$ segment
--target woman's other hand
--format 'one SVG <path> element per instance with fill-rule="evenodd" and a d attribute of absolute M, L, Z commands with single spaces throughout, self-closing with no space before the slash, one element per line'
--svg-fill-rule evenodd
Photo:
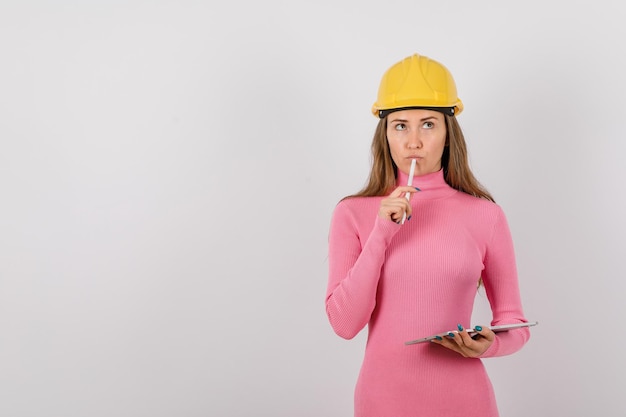
<path fill-rule="evenodd" d="M 443 336 L 439 339 L 432 340 L 432 342 L 443 346 L 460 354 L 465 357 L 474 358 L 481 356 L 491 345 L 495 339 L 495 333 L 487 327 L 477 326 L 475 328 L 476 333 L 472 336 L 459 324 L 459 332 L 451 332 Z"/>

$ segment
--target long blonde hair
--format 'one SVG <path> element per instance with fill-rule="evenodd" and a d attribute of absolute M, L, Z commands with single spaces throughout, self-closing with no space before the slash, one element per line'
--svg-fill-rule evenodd
<path fill-rule="evenodd" d="M 444 115 L 446 124 L 446 144 L 442 158 L 442 166 L 446 183 L 453 188 L 471 195 L 494 202 L 494 198 L 478 181 L 473 174 L 469 166 L 466 142 L 462 131 L 455 116 Z M 378 124 L 371 144 L 372 164 L 368 181 L 364 188 L 357 193 L 344 198 L 368 196 L 383 196 L 388 194 L 396 187 L 397 167 L 391 156 L 386 134 L 387 126 L 387 117 L 383 117 Z"/>

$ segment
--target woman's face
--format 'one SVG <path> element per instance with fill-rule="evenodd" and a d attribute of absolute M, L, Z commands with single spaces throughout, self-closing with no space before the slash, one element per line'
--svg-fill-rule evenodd
<path fill-rule="evenodd" d="M 416 159 L 415 175 L 417 176 L 439 171 L 442 166 L 442 157 L 446 142 L 446 130 L 445 117 L 441 112 L 421 109 L 411 109 L 393 112 L 387 116 L 387 138 L 392 158 L 399 170 L 407 174 L 409 173 L 412 159 Z"/>

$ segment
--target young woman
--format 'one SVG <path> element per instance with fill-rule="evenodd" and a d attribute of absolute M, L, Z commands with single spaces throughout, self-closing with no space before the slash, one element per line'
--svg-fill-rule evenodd
<path fill-rule="evenodd" d="M 326 304 L 328 318 L 335 332 L 343 338 L 351 339 L 367 325 L 368 337 L 364 358 L 355 391 L 355 417 L 459 416 L 496 417 L 498 413 L 493 390 L 481 359 L 512 354 L 521 348 L 531 336 L 527 327 L 494 334 L 487 325 L 475 326 L 473 336 L 468 333 L 477 287 L 483 284 L 492 309 L 492 325 L 526 323 L 520 298 L 513 245 L 504 213 L 475 178 L 469 167 L 465 141 L 456 117 L 464 109 L 450 71 L 437 61 L 415 54 L 394 65 L 384 74 L 372 112 L 380 119 L 372 143 L 373 162 L 368 182 L 363 190 L 340 201 L 332 216 L 329 239 L 329 275 Z M 405 345 L 406 341 L 448 330 L 456 329 L 427 343 Z M 411 186 L 407 185 L 411 171 L 415 174 Z"/>

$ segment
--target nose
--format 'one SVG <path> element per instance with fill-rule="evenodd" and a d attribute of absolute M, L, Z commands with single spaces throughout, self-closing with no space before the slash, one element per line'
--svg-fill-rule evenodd
<path fill-rule="evenodd" d="M 419 149 L 423 146 L 422 141 L 418 131 L 414 131 L 409 134 L 407 142 L 407 148 L 412 149 Z"/>

